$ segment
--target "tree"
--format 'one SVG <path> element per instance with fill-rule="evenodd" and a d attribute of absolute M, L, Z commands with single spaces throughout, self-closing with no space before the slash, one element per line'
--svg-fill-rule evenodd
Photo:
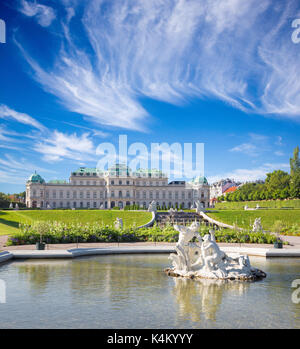
<path fill-rule="evenodd" d="M 299 150 L 299 146 L 297 146 L 294 150 L 292 159 L 291 157 L 290 160 L 290 173 L 291 177 L 300 171 L 300 167 Z"/>
<path fill-rule="evenodd" d="M 300 198 L 300 171 L 298 171 L 291 177 L 290 188 L 289 192 L 291 197 L 294 198 Z"/>
<path fill-rule="evenodd" d="M 299 148 L 298 146 L 294 149 L 293 158 L 290 158 L 290 170 L 291 178 L 289 192 L 290 192 L 290 196 L 294 198 L 300 198 L 300 165 L 299 152 Z"/>
<path fill-rule="evenodd" d="M 289 187 L 290 181 L 290 176 L 287 172 L 280 170 L 276 170 L 271 173 L 267 173 L 266 184 L 266 186 L 267 190 L 271 192 L 274 199 L 274 192 L 277 192 L 275 196 L 279 195 L 277 191 L 280 191 L 284 189 Z"/>

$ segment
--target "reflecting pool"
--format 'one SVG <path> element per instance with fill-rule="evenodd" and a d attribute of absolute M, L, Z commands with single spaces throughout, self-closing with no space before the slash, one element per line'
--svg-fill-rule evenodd
<path fill-rule="evenodd" d="M 206 280 L 197 281 L 168 277 L 162 270 L 169 265 L 168 255 L 148 255 L 119 255 L 84 257 L 72 260 L 36 260 L 16 261 L 0 266 L 0 279 L 4 280 L 6 285 L 6 303 L 0 303 L 0 328 L 300 328 L 300 304 L 292 303 L 292 293 L 296 290 L 291 287 L 293 279 L 300 279 L 300 258 L 285 258 L 267 259 L 260 257 L 250 257 L 251 265 L 267 272 L 267 278 L 257 282 L 220 281 Z"/>

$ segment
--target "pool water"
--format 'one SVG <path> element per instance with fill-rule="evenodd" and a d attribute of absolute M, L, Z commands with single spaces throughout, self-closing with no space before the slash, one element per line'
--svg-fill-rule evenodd
<path fill-rule="evenodd" d="M 250 257 L 251 264 L 267 272 L 267 278 L 256 282 L 221 281 L 207 280 L 196 281 L 169 277 L 162 271 L 170 265 L 167 255 L 146 254 L 148 255 L 120 255 L 83 257 L 72 260 L 36 260 L 16 261 L 0 266 L 0 279 L 4 280 L 6 285 L 6 303 L 0 303 L 0 328 L 174 328 L 300 328 L 300 304 L 295 304 L 292 300 L 292 293 L 296 291 L 291 286 L 293 280 L 300 279 L 300 258 L 285 258 L 267 259 L 260 257 Z"/>

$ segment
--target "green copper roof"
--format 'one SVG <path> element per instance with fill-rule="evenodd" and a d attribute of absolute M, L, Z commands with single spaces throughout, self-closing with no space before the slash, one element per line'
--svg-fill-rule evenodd
<path fill-rule="evenodd" d="M 38 183 L 45 183 L 45 181 L 40 175 L 35 172 L 34 174 L 33 174 L 29 177 L 27 182 Z"/>
<path fill-rule="evenodd" d="M 199 176 L 194 178 L 189 182 L 192 184 L 208 184 L 208 182 L 206 178 L 206 177 L 203 176 Z"/>

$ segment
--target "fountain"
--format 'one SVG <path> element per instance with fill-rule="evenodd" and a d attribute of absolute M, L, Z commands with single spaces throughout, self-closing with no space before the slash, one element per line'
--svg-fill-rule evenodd
<path fill-rule="evenodd" d="M 202 238 L 198 231 L 200 226 L 198 222 L 193 222 L 189 227 L 178 225 L 174 225 L 175 230 L 179 231 L 179 239 L 175 248 L 177 254 L 171 253 L 169 258 L 172 262 L 173 268 L 164 269 L 167 275 L 176 277 L 199 278 L 231 280 L 258 280 L 267 276 L 264 272 L 251 266 L 248 256 L 236 254 L 227 254 L 221 250 L 216 242 L 214 232 L 212 229 Z M 198 238 L 198 243 L 191 241 L 195 238 Z"/>

